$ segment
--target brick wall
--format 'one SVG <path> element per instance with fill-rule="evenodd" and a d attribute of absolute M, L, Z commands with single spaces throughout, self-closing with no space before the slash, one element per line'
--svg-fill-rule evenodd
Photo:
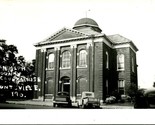
<path fill-rule="evenodd" d="M 101 42 L 97 42 L 99 43 L 95 43 L 95 56 L 94 63 L 95 61 L 94 66 L 95 66 L 94 77 L 95 75 L 94 80 L 94 88 L 95 96 L 101 99 L 103 98 L 103 77 L 104 79 L 103 72 L 103 43 Z"/>
<path fill-rule="evenodd" d="M 60 49 L 54 50 L 54 48 L 48 49 L 47 48 L 47 52 L 41 52 L 41 50 L 40 49 L 36 51 L 36 73 L 37 77 L 41 79 L 41 81 L 37 83 L 40 89 L 40 91 L 35 95 L 38 96 L 43 96 L 44 94 L 44 82 L 50 79 L 53 79 L 53 83 L 52 83 L 55 89 L 51 92 L 53 93 L 57 93 L 59 81 L 60 81 L 62 77 L 66 76 L 70 78 L 70 90 L 71 96 L 76 96 L 77 91 L 80 91 L 76 88 L 80 78 L 85 78 L 81 81 L 86 81 L 84 85 L 82 84 L 80 89 L 82 89 L 90 91 L 94 91 L 96 96 L 97 97 L 101 99 L 105 99 L 108 93 L 110 95 L 114 90 L 118 89 L 118 85 L 117 84 L 119 79 L 124 79 L 127 85 L 133 82 L 137 84 L 137 70 L 136 57 L 136 53 L 132 50 L 129 48 L 112 49 L 103 42 L 95 42 L 94 45 L 95 46 L 86 44 L 88 43 L 78 45 L 76 46 L 68 46 L 60 47 Z M 62 69 L 61 66 L 61 55 L 65 50 L 69 50 L 71 54 L 71 65 L 70 69 Z M 82 68 L 78 67 L 78 54 L 81 49 L 85 49 L 87 52 L 87 67 Z M 47 66 L 47 62 L 46 55 L 47 55 L 52 52 L 55 54 L 55 66 L 54 70 L 44 70 Z M 117 71 L 117 54 L 121 53 L 125 55 L 125 70 L 123 71 Z M 130 72 L 132 71 L 131 64 L 131 60 L 132 56 L 134 58 L 135 66 L 135 72 Z M 108 52 L 109 58 L 109 67 L 107 70 L 106 65 L 106 52 Z M 106 83 L 108 80 L 108 90 L 106 84 Z M 94 53 L 94 61 L 93 58 L 93 51 Z"/>
<path fill-rule="evenodd" d="M 125 84 L 128 85 L 134 82 L 136 84 L 138 84 L 137 81 L 138 83 L 137 78 L 137 68 L 136 59 L 136 55 L 134 51 L 129 48 L 119 48 L 121 49 L 117 49 L 117 54 L 122 53 L 125 55 L 125 70 L 123 71 L 118 71 L 118 79 L 123 79 L 125 80 Z M 132 56 L 135 60 L 134 62 L 135 68 L 134 67 L 135 71 L 136 72 L 132 72 Z"/>

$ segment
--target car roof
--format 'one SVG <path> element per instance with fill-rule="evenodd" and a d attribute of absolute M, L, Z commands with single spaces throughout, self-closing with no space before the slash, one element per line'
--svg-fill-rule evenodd
<path fill-rule="evenodd" d="M 145 92 L 145 93 L 154 92 L 155 92 L 155 88 L 148 88 L 150 89 L 146 89 Z"/>
<path fill-rule="evenodd" d="M 138 90 L 139 92 L 144 94 L 145 95 L 146 95 L 151 92 L 155 92 L 155 88 L 142 88 Z"/>

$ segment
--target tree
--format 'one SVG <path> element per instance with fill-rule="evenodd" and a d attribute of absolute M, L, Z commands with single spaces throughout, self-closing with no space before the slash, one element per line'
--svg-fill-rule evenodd
<path fill-rule="evenodd" d="M 17 58 L 18 51 L 17 47 L 13 45 L 8 45 L 3 42 L 4 43 L 0 45 L 0 79 L 1 83 L 6 84 L 18 84 L 20 82 L 34 81 L 35 77 L 34 73 L 35 61 L 36 60 L 32 60 L 32 62 L 26 62 L 24 57 L 22 56 L 18 56 Z"/>
<path fill-rule="evenodd" d="M 8 83 L 12 82 L 12 80 L 14 76 L 15 74 L 16 76 L 16 63 L 17 65 L 16 55 L 18 52 L 17 47 L 13 45 L 1 44 L 0 51 L 0 80 L 4 82 L 4 83 Z"/>
<path fill-rule="evenodd" d="M 137 88 L 138 89 L 136 84 L 132 83 L 131 84 L 127 84 L 126 87 L 126 94 L 130 96 L 130 97 L 134 97 L 137 92 Z"/>
<path fill-rule="evenodd" d="M 155 81 L 153 84 L 153 87 L 155 87 Z"/>
<path fill-rule="evenodd" d="M 35 72 L 34 74 L 35 66 L 35 60 L 32 60 L 32 62 L 27 62 L 18 60 L 20 61 L 21 70 L 20 68 L 20 77 L 23 82 L 33 82 L 35 79 Z"/>

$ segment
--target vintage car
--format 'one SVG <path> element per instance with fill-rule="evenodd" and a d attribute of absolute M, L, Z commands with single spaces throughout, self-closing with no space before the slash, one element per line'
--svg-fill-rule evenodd
<path fill-rule="evenodd" d="M 134 102 L 134 108 L 155 108 L 155 88 L 150 88 L 148 89 L 139 89 L 135 97 Z"/>
<path fill-rule="evenodd" d="M 71 107 L 72 105 L 70 97 L 68 92 L 58 92 L 58 93 L 54 99 L 53 103 L 53 107 L 59 106 L 57 107 L 61 106 L 64 106 Z"/>
<path fill-rule="evenodd" d="M 0 103 L 6 102 L 6 97 L 4 93 L 0 93 Z"/>
<path fill-rule="evenodd" d="M 95 97 L 94 92 L 90 92 L 84 91 L 83 93 L 82 91 L 82 96 L 77 98 L 76 100 L 78 107 L 87 108 L 94 108 L 92 107 L 99 108 L 100 106 L 100 100 L 96 98 Z"/>
<path fill-rule="evenodd" d="M 108 97 L 107 97 L 105 101 L 107 105 L 108 104 L 112 104 L 116 102 L 116 97 L 112 96 Z"/>

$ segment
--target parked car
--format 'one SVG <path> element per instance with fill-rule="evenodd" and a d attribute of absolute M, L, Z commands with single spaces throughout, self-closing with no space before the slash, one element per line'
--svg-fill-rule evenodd
<path fill-rule="evenodd" d="M 131 102 L 131 97 L 127 95 L 121 95 L 120 103 L 121 102 Z"/>
<path fill-rule="evenodd" d="M 107 104 L 112 104 L 116 102 L 116 97 L 112 96 L 108 97 L 107 97 L 105 101 Z"/>
<path fill-rule="evenodd" d="M 58 92 L 58 93 L 54 99 L 53 104 L 54 107 L 59 106 L 57 107 L 61 106 L 64 106 L 71 107 L 72 105 L 70 97 L 68 92 Z"/>
<path fill-rule="evenodd" d="M 152 89 L 139 89 L 135 97 L 134 104 L 134 108 L 155 108 L 155 88 L 150 88 Z"/>
<path fill-rule="evenodd" d="M 82 91 L 82 95 L 79 99 L 79 96 L 76 101 L 78 106 L 78 107 L 87 108 L 94 108 L 92 107 L 96 108 L 99 108 L 100 106 L 100 100 L 97 98 L 95 98 L 94 92 L 90 92 L 84 91 L 83 93 Z"/>

